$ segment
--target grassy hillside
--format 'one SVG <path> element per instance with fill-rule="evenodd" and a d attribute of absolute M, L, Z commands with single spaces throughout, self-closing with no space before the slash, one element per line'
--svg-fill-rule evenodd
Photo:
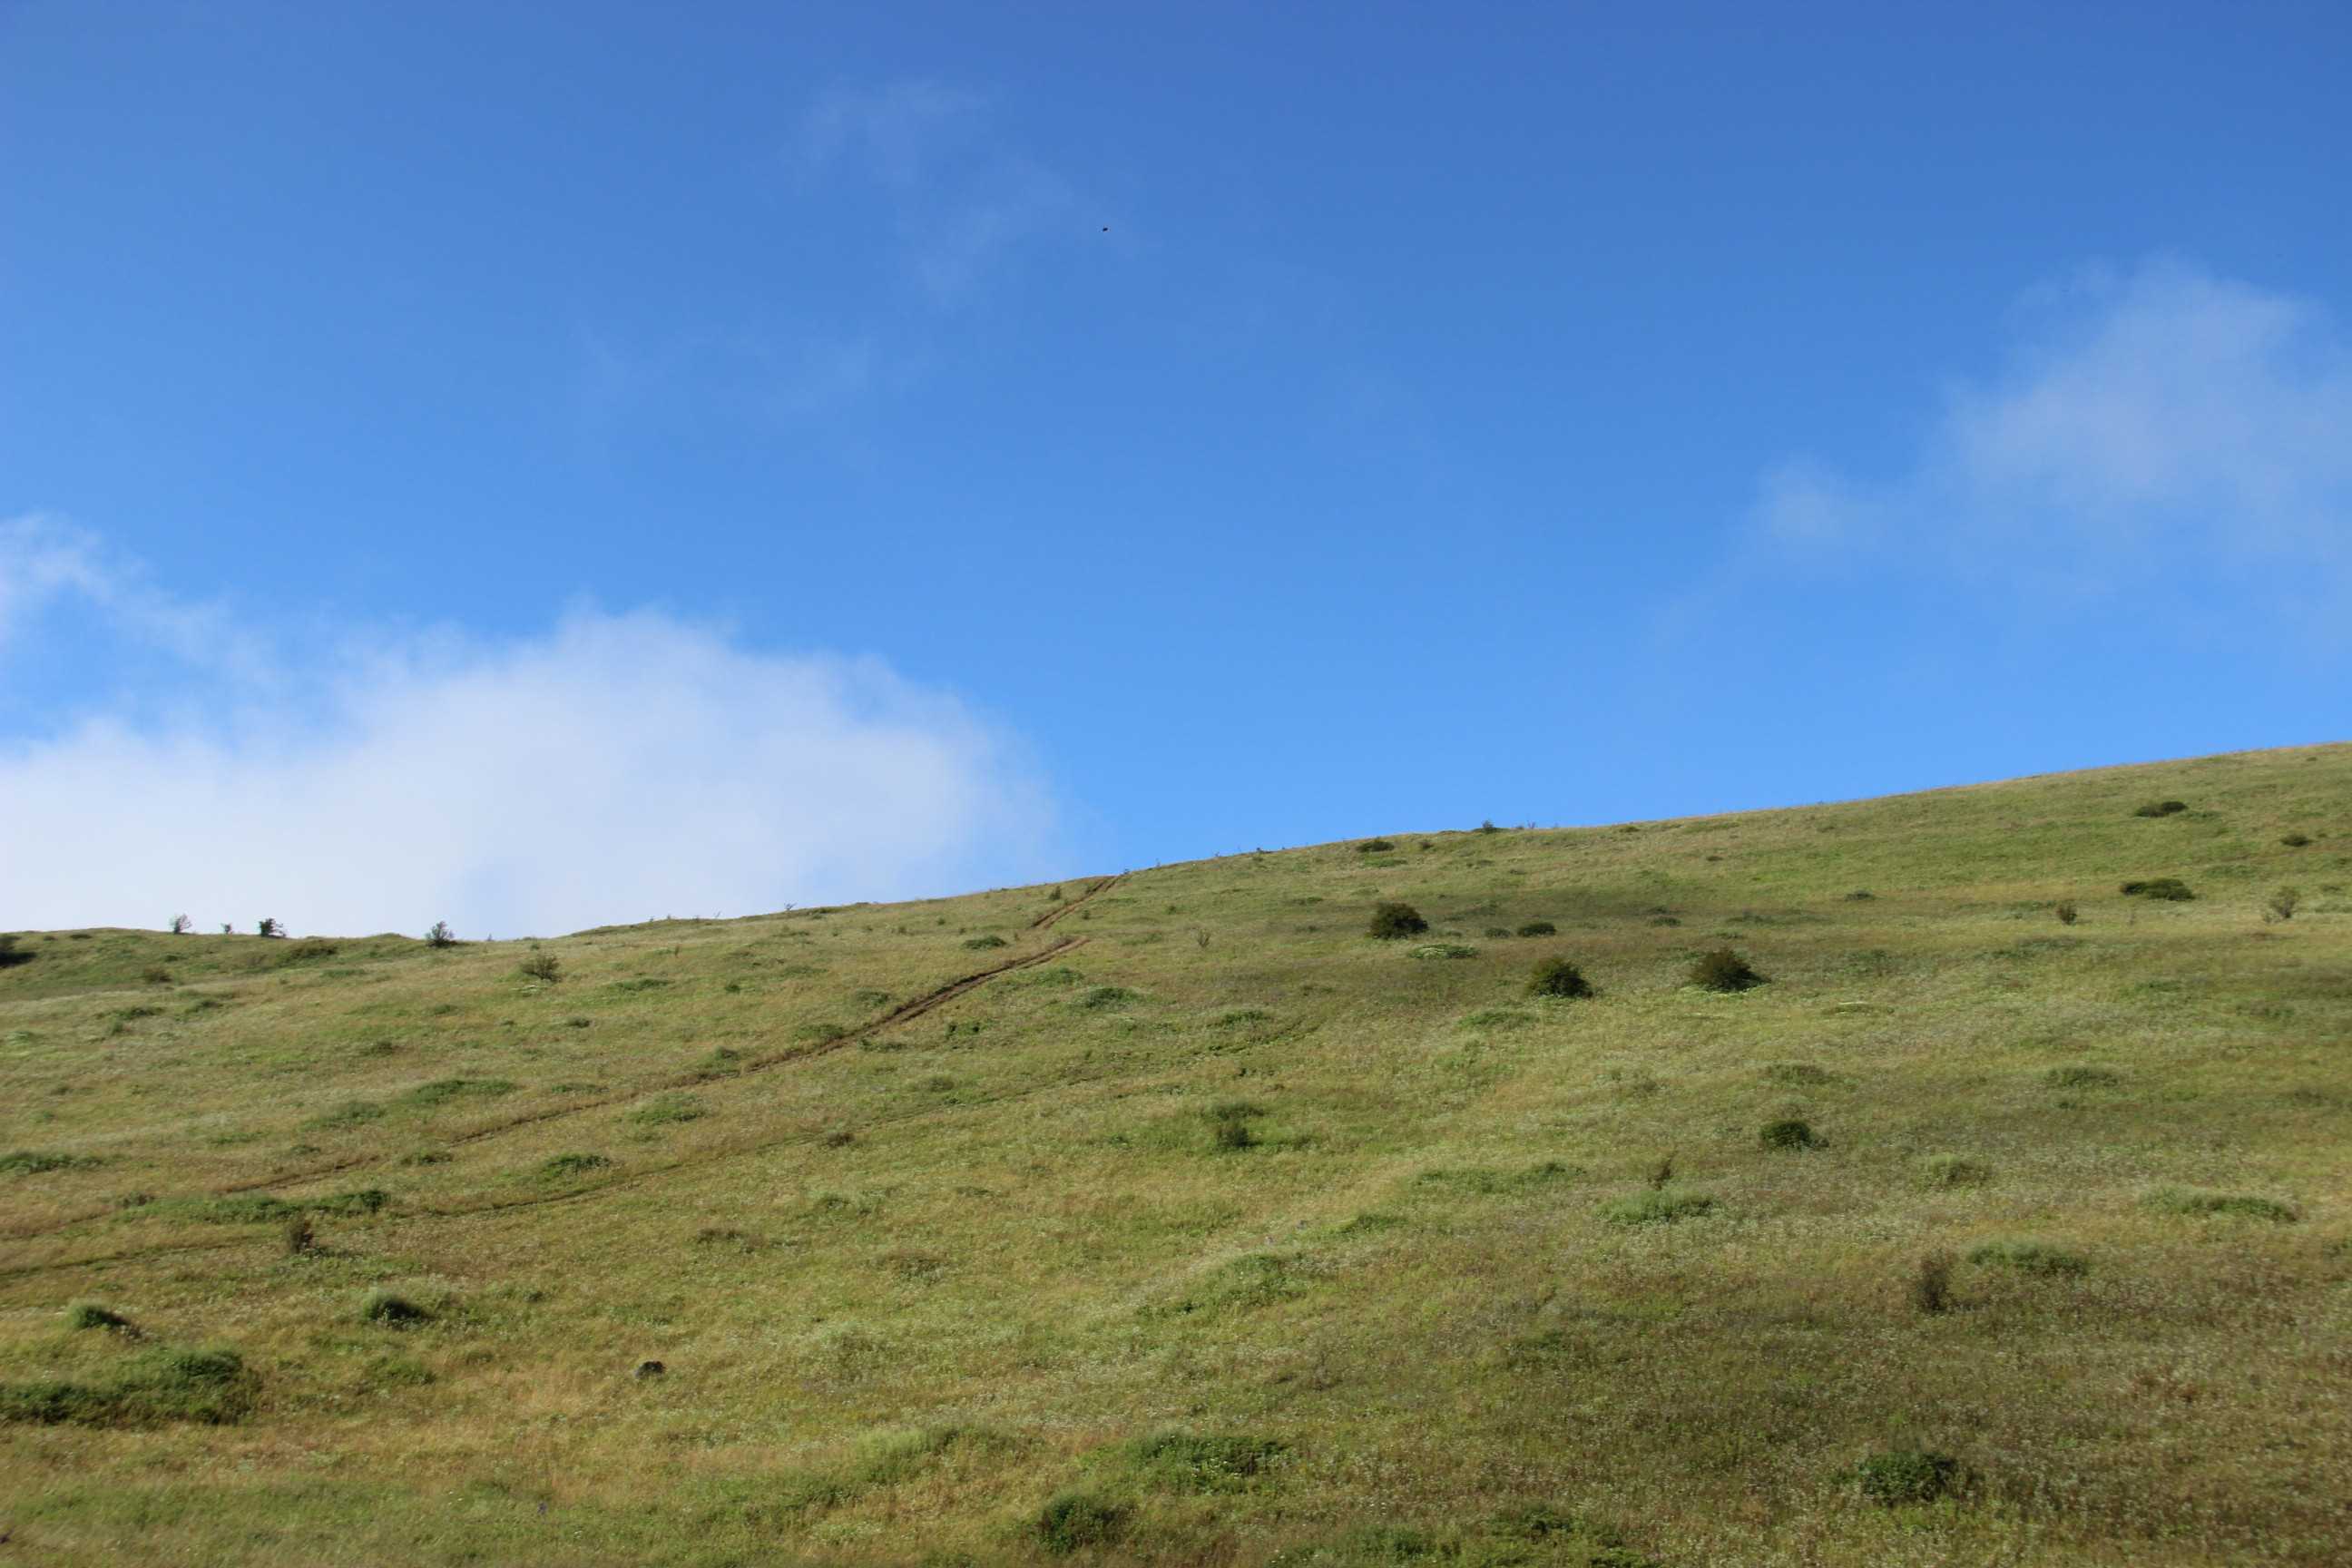
<path fill-rule="evenodd" d="M 971 1562 L 1951 1564 L 2333 1563 L 2352 1553 L 2352 751 L 2337 745 L 2029 780 L 1858 804 L 1580 831 L 1425 832 L 943 900 L 599 930 L 552 942 L 433 948 L 399 937 L 293 942 L 109 930 L 19 936 L 0 994 L 0 1562 L 561 1564 Z M 1723 994 L 1685 984 L 1695 955 L 1729 945 L 1768 983 Z M 1536 965 L 1565 956 L 1599 992 L 1583 999 L 1529 995 Z M 1365 934 L 1379 901 L 1410 902 L 1431 929 L 1387 942 Z M 2178 877 L 2193 900 L 2122 896 L 2122 882 Z M 2280 884 L 2303 891 L 2292 920 L 2263 918 Z"/>

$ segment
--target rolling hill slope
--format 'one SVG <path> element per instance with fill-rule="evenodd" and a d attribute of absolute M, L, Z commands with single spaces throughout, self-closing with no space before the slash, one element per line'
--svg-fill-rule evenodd
<path fill-rule="evenodd" d="M 2054 776 L 1845 805 L 1593 829 L 1424 832 L 946 900 L 601 930 L 530 944 L 72 931 L 18 935 L 0 994 L 0 1563 L 1002 1562 L 1818 1564 L 2334 1563 L 2352 1555 L 2352 750 L 2332 745 Z M 1766 982 L 1727 993 L 1687 983 L 1695 958 L 1727 945 Z M 1598 994 L 1531 995 L 1537 965 L 1566 957 Z M 1417 909 L 1427 931 L 1375 941 L 1366 925 L 1382 900 Z M 2193 898 L 2120 892 L 2168 878 Z"/>

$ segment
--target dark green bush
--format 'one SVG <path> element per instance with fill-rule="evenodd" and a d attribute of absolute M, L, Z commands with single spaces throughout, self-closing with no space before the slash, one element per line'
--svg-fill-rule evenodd
<path fill-rule="evenodd" d="M 1719 994 L 1741 992 L 1766 983 L 1766 978 L 1751 967 L 1748 961 L 1727 946 L 1703 952 L 1694 963 L 1688 973 L 1688 983 Z"/>
<path fill-rule="evenodd" d="M 2071 925 L 2076 923 L 2079 917 L 2078 907 L 2073 900 L 2057 900 L 2053 907 L 2053 912 L 2061 924 Z"/>
<path fill-rule="evenodd" d="M 1760 1130 L 1759 1138 L 1764 1147 L 1780 1150 L 1803 1150 L 1818 1147 L 1819 1142 L 1807 1121 L 1800 1119 L 1783 1119 L 1767 1124 Z"/>
<path fill-rule="evenodd" d="M 1540 996 L 1571 999 L 1589 998 L 1595 994 L 1594 989 L 1575 963 L 1564 958 L 1553 958 L 1541 963 L 1535 968 L 1529 983 L 1529 994 Z"/>
<path fill-rule="evenodd" d="M 93 1384 L 58 1380 L 0 1385 L 0 1423 L 67 1424 L 98 1426 L 152 1425 L 174 1421 L 216 1424 L 236 1421 L 250 1406 L 255 1382 L 236 1352 L 225 1350 L 161 1349 L 137 1358 L 112 1379 Z"/>
<path fill-rule="evenodd" d="M 435 922 L 425 934 L 425 941 L 429 947 L 436 949 L 445 949 L 457 945 L 457 939 L 446 921 Z"/>
<path fill-rule="evenodd" d="M 551 1157 L 541 1163 L 538 1173 L 543 1179 L 559 1180 L 609 1167 L 614 1162 L 601 1154 L 574 1152 Z"/>
<path fill-rule="evenodd" d="M 1555 923 L 1549 921 L 1534 921 L 1520 925 L 1517 931 L 1517 936 L 1524 938 L 1553 935 L 1558 931 Z"/>
<path fill-rule="evenodd" d="M 1369 934 L 1375 939 L 1391 940 L 1423 933 L 1429 930 L 1429 923 L 1412 905 L 1400 901 L 1382 901 L 1376 906 L 1369 923 Z"/>
<path fill-rule="evenodd" d="M 992 934 L 984 934 L 965 940 L 961 944 L 964 949 L 976 951 L 1005 947 L 1007 943 L 1002 936 Z"/>
<path fill-rule="evenodd" d="M 2280 843 L 2286 847 L 2301 848 L 2309 846 L 2313 841 L 2309 836 L 2297 830 L 2289 832 L 2281 838 Z"/>
<path fill-rule="evenodd" d="M 31 962 L 36 955 L 31 951 L 21 948 L 17 945 L 18 938 L 12 934 L 0 934 L 0 969 Z"/>
<path fill-rule="evenodd" d="M 17 1150 L 0 1155 L 0 1173 L 33 1174 L 62 1170 L 94 1168 L 101 1163 L 97 1157 L 64 1152 L 25 1150 Z"/>
<path fill-rule="evenodd" d="M 1048 1552 L 1064 1556 L 1084 1549 L 1113 1545 L 1125 1534 L 1129 1510 L 1123 1505 L 1090 1492 L 1074 1489 L 1059 1493 L 1045 1503 L 1033 1523 L 1039 1544 Z"/>
<path fill-rule="evenodd" d="M 2126 896 L 2142 897 L 2163 901 L 2184 901 L 2193 900 L 2196 895 L 2178 878 L 2161 878 L 2127 881 L 2120 884 L 2120 891 Z"/>
<path fill-rule="evenodd" d="M 1387 839 L 1375 837 L 1361 842 L 1356 846 L 1357 852 L 1365 854 L 1392 851 L 1396 847 L 1394 843 Z"/>
<path fill-rule="evenodd" d="M 561 978 L 561 962 L 554 953 L 538 952 L 526 957 L 519 966 L 519 971 L 524 977 L 545 983 L 554 983 Z"/>
<path fill-rule="evenodd" d="M 1916 1309 L 1924 1314 L 1937 1315 L 1947 1311 L 1951 1305 L 1950 1279 L 1952 1261 L 1948 1254 L 1937 1251 L 1920 1259 L 1911 1283 L 1911 1299 Z"/>
<path fill-rule="evenodd" d="M 2177 800 L 2163 800 L 2145 803 L 2134 809 L 2133 816 L 2150 818 L 2168 816 L 2184 812 L 2188 809 L 2187 803 Z"/>
<path fill-rule="evenodd" d="M 1951 1457 L 1927 1451 L 1904 1450 L 1873 1456 L 1857 1467 L 1856 1480 L 1865 1499 L 1888 1506 L 1932 1501 L 1955 1489 L 1958 1479 L 1958 1465 Z"/>

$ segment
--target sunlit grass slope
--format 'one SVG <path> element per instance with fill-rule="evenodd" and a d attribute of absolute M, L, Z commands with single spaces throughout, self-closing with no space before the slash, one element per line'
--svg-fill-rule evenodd
<path fill-rule="evenodd" d="M 529 945 L 86 931 L 19 934 L 0 999 L 0 1561 L 52 1563 L 1405 1563 L 1939 1564 L 2343 1563 L 2352 1551 L 2352 748 L 2337 745 L 2052 777 L 1843 805 L 1580 830 L 1430 831 L 941 900 L 604 930 Z M 1734 994 L 1685 984 L 1695 956 L 1729 945 L 1769 982 Z M 1538 963 L 1565 956 L 1599 993 L 1582 1000 L 1529 995 Z M 1393 942 L 1364 934 L 1379 901 L 1410 902 L 1431 929 Z M 2122 883 L 2164 877 L 2194 899 L 2124 897 Z M 2282 884 L 2302 891 L 2291 920 L 2263 907 Z"/>

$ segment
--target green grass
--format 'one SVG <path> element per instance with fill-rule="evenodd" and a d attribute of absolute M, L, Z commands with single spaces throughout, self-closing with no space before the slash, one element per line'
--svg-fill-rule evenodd
<path fill-rule="evenodd" d="M 2330 1563 L 2351 1556 L 2352 1370 L 2345 1344 L 2352 1058 L 2352 749 L 2330 746 L 2058 776 L 1840 805 L 1591 829 L 1397 833 L 1370 853 L 1353 841 L 952 899 L 602 929 L 539 944 L 338 938 L 319 945 L 121 930 L 21 934 L 1 985 L 0 1520 L 28 1563 L 961 1563 L 1896 1564 Z M 887 1028 L 878 1020 L 988 966 L 1038 958 Z M 1693 965 L 1725 948 L 1769 984 L 1711 990 Z M 1530 996 L 1530 970 L 1563 954 L 1592 994 Z M 1940 1310 L 1915 1305 L 1923 1258 L 1955 1260 Z M 2290 879 L 2305 892 L 2293 921 L 2263 922 L 2263 900 Z M 1380 905 L 1406 904 L 1428 930 L 1370 935 Z M 289 1257 L 278 1227 L 311 1219 L 317 1246 Z M 2171 878 L 2192 900 L 2119 891 Z"/>

